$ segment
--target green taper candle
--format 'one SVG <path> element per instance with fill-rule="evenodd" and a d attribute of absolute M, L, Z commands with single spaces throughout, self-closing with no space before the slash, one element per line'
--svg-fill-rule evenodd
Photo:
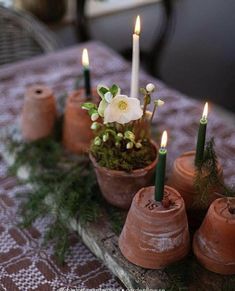
<path fill-rule="evenodd" d="M 157 165 L 156 170 L 155 189 L 155 200 L 160 202 L 163 200 L 164 192 L 164 187 L 165 181 L 164 183 L 165 177 L 166 160 L 167 154 L 166 146 L 167 142 L 167 131 L 164 131 L 162 135 L 161 144 L 161 146 L 158 153 L 159 153 Z"/>
<path fill-rule="evenodd" d="M 197 143 L 196 147 L 195 164 L 197 167 L 202 162 L 204 154 L 205 141 L 206 137 L 207 120 L 208 108 L 208 104 L 206 101 L 203 112 L 202 117 L 200 120 L 199 128 L 198 133 Z"/>
<path fill-rule="evenodd" d="M 89 99 L 91 94 L 90 76 L 89 62 L 89 58 L 87 49 L 85 48 L 83 49 L 82 58 L 82 62 L 83 68 L 85 91 L 87 99 Z"/>

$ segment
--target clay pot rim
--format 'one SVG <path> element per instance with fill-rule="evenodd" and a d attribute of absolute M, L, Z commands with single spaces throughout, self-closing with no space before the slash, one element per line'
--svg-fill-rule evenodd
<path fill-rule="evenodd" d="M 182 164 L 180 164 L 176 162 L 179 158 L 191 156 L 195 155 L 196 151 L 194 150 L 190 150 L 192 151 L 187 151 L 183 153 L 175 159 L 174 163 L 174 167 L 184 175 L 189 177 L 194 177 L 194 172 L 190 172 L 185 170 L 181 165 Z M 219 175 L 222 175 L 223 169 L 219 161 L 218 162 L 218 167 Z"/>
<path fill-rule="evenodd" d="M 171 190 L 171 194 L 173 191 L 180 199 L 181 203 L 175 207 L 171 208 L 172 209 L 167 209 L 155 212 L 151 212 L 152 215 L 156 214 L 157 215 L 163 215 L 171 213 L 173 214 L 178 212 L 179 210 L 180 212 L 183 207 L 185 210 L 185 204 L 183 199 L 179 192 L 174 188 L 170 186 L 166 185 L 163 187 L 167 189 L 167 190 Z M 142 213 L 144 212 L 145 214 L 149 216 L 150 212 L 146 209 L 144 208 L 140 208 L 138 204 L 137 197 L 137 193 L 141 194 L 141 192 L 146 190 L 147 189 L 151 188 L 151 191 L 154 190 L 155 186 L 150 186 L 142 188 L 136 193 L 136 194 L 133 199 L 133 202 L 131 203 L 135 203 L 135 205 L 136 209 Z M 157 209 L 156 207 L 155 209 Z"/>
<path fill-rule="evenodd" d="M 81 89 L 73 90 L 67 97 L 66 103 L 69 105 L 72 104 L 74 105 L 75 104 L 79 106 L 83 103 L 86 102 L 96 102 L 98 98 L 96 91 L 96 88 L 92 88 L 91 93 L 92 93 L 91 98 L 87 100 L 85 94 L 85 89 L 83 88 L 79 88 Z"/>
<path fill-rule="evenodd" d="M 212 211 L 213 211 L 213 215 L 215 219 L 224 223 L 228 223 L 232 225 L 234 224 L 235 226 L 235 214 L 231 214 L 228 209 L 227 212 L 228 212 L 230 216 L 229 217 L 225 217 L 221 215 L 218 211 L 216 211 L 215 207 L 216 203 L 218 206 L 220 202 L 224 200 L 225 204 L 226 203 L 227 197 L 221 197 L 223 198 L 218 198 L 212 202 L 208 211 L 208 213 Z M 229 197 L 231 199 L 232 197 Z M 234 198 L 235 201 L 235 197 L 233 197 Z M 222 209 L 225 207 L 221 208 Z M 233 217 L 234 215 L 234 219 Z"/>
<path fill-rule="evenodd" d="M 151 143 L 154 147 L 156 151 L 156 157 L 150 164 L 143 168 L 132 170 L 134 171 L 128 172 L 121 170 L 114 170 L 104 167 L 100 166 L 96 160 L 93 156 L 89 150 L 89 157 L 93 164 L 95 168 L 99 168 L 100 169 L 107 174 L 110 175 L 118 176 L 123 177 L 134 177 L 141 176 L 147 172 L 145 171 L 148 171 L 156 166 L 158 159 L 158 147 L 156 143 L 152 140 L 150 140 Z"/>
<path fill-rule="evenodd" d="M 51 98 L 52 95 L 53 97 L 53 92 L 51 88 L 47 87 L 46 85 L 40 84 L 35 84 L 28 87 L 27 88 L 26 94 L 25 97 L 32 100 L 32 99 L 36 101 L 41 101 L 43 99 L 47 99 Z M 46 89 L 46 94 L 41 94 L 45 92 Z M 42 91 L 40 93 L 36 92 L 38 91 Z"/>

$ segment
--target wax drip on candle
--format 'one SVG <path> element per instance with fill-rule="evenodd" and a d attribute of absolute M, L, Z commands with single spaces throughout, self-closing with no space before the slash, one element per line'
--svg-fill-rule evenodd
<path fill-rule="evenodd" d="M 82 61 L 83 69 L 84 79 L 85 91 L 87 99 L 89 99 L 91 94 L 90 76 L 89 62 L 89 58 L 87 49 L 85 47 L 83 50 L 82 57 Z"/>
<path fill-rule="evenodd" d="M 166 147 L 167 143 L 167 131 L 164 131 L 162 135 L 161 144 L 161 146 L 158 153 L 159 153 L 158 161 L 156 170 L 155 189 L 155 200 L 161 202 L 163 199 L 164 194 L 165 174 L 166 163 L 167 151 Z"/>
<path fill-rule="evenodd" d="M 203 160 L 205 143 L 206 135 L 207 120 L 208 110 L 208 103 L 206 102 L 203 110 L 202 117 L 200 120 L 197 142 L 195 160 L 195 165 L 198 166 L 200 165 Z"/>

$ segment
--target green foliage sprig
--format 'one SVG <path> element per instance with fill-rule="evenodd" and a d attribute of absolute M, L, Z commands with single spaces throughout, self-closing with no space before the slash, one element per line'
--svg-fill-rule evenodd
<path fill-rule="evenodd" d="M 205 208 L 208 206 L 208 201 L 211 193 L 216 190 L 221 194 L 228 197 L 235 196 L 235 190 L 227 186 L 224 182 L 218 170 L 218 159 L 214 147 L 215 145 L 214 138 L 212 138 L 206 143 L 205 150 L 203 160 L 197 167 L 196 174 L 194 182 L 194 186 L 196 191 L 198 199 L 195 201 L 194 206 L 201 206 Z"/>
<path fill-rule="evenodd" d="M 7 149 L 14 155 L 15 161 L 9 170 L 11 174 L 16 175 L 21 168 L 26 166 L 29 171 L 28 179 L 24 182 L 33 186 L 23 196 L 23 202 L 20 209 L 20 214 L 22 218 L 21 227 L 29 227 L 39 218 L 52 214 L 52 220 L 48 227 L 47 231 L 44 238 L 45 244 L 54 243 L 54 253 L 59 262 L 62 263 L 69 248 L 69 235 L 71 232 L 71 225 L 68 224 L 72 220 L 83 225 L 96 220 L 106 212 L 112 228 L 115 233 L 119 232 L 124 224 L 123 213 L 117 209 L 110 208 L 103 200 L 100 194 L 93 168 L 87 156 L 72 156 L 65 153 L 59 141 L 52 137 L 29 143 L 14 138 L 10 133 L 4 140 L 7 144 Z"/>

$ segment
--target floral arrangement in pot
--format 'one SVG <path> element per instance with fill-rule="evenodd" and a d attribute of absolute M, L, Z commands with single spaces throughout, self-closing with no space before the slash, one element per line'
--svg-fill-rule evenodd
<path fill-rule="evenodd" d="M 127 210 L 130 207 L 133 196 L 140 188 L 151 185 L 157 161 L 157 146 L 151 139 L 150 127 L 157 108 L 165 103 L 160 100 L 155 100 L 153 113 L 146 109 L 151 102 L 151 94 L 155 89 L 153 84 L 149 84 L 140 90 L 144 95 L 144 103 L 142 107 L 139 99 L 122 95 L 120 87 L 114 84 L 110 88 L 103 85 L 98 85 L 97 90 L 98 94 L 101 98 L 99 105 L 89 102 L 85 102 L 82 106 L 83 109 L 87 110 L 93 122 L 91 126 L 95 136 L 91 144 L 90 151 L 90 158 L 94 166 L 100 188 L 103 195 L 106 200 L 113 205 Z"/>

